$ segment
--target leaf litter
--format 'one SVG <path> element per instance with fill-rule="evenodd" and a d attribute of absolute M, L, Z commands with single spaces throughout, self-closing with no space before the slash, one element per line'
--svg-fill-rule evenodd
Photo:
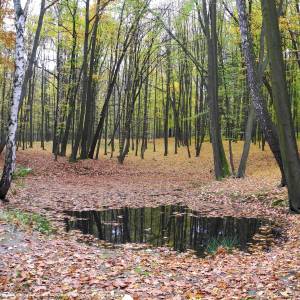
<path fill-rule="evenodd" d="M 21 241 L 22 247 L 7 248 L 1 255 L 0 266 L 0 299 L 189 299 L 300 299 L 300 221 L 299 216 L 289 214 L 287 207 L 274 205 L 275 199 L 279 203 L 286 201 L 287 195 L 286 190 L 276 187 L 280 177 L 269 151 L 261 152 L 253 151 L 249 159 L 249 177 L 243 180 L 231 178 L 218 182 L 213 181 L 211 170 L 211 157 L 204 148 L 204 153 L 200 159 L 193 158 L 188 162 L 182 153 L 175 161 L 173 156 L 162 158 L 155 154 L 151 154 L 143 161 L 130 156 L 123 166 L 118 165 L 116 161 L 107 158 L 96 161 L 87 160 L 71 163 L 61 157 L 55 163 L 49 153 L 35 150 L 18 151 L 18 164 L 33 169 L 33 173 L 16 181 L 9 196 L 10 201 L 8 205 L 0 204 L 0 210 L 17 209 L 41 214 L 48 218 L 57 229 L 56 233 L 45 235 L 27 228 L 19 228 L 17 232 L 22 235 Z M 108 247 L 104 242 L 98 241 L 77 231 L 66 233 L 63 228 L 64 210 L 82 210 L 115 208 L 124 206 L 137 207 L 174 204 L 179 202 L 208 216 L 262 217 L 278 222 L 284 229 L 287 240 L 283 244 L 273 246 L 268 253 L 258 249 L 251 254 L 235 250 L 229 253 L 221 248 L 213 255 L 202 258 L 197 257 L 193 252 L 177 253 L 166 247 L 155 248 L 147 247 L 138 247 L 133 244 Z M 0 224 L 0 238 L 8 234 L 8 225 L 2 220 Z M 267 173 L 264 163 L 269 166 Z"/>

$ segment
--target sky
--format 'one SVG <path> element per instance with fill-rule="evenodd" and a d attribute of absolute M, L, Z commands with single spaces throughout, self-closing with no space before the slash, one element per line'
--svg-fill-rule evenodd
<path fill-rule="evenodd" d="M 34 15 L 38 16 L 39 15 L 41 0 L 30 0 L 29 13 L 32 17 Z M 162 5 L 169 4 L 173 2 L 173 0 L 151 0 L 151 4 L 152 8 L 158 7 Z M 53 58 L 55 54 L 51 53 L 53 52 L 49 50 L 49 55 L 51 58 L 51 63 L 50 61 L 48 67 L 51 71 L 52 70 L 55 68 L 55 64 L 54 59 L 52 62 L 52 58 Z M 11 31 L 12 29 L 13 31 L 14 23 L 13 25 L 13 20 L 8 20 L 7 25 L 12 27 Z M 21 0 L 22 7 L 24 8 L 25 4 L 26 4 L 27 0 Z M 47 3 L 50 3 L 51 1 L 52 0 L 47 0 Z M 92 2 L 96 0 L 91 0 Z M 10 2 L 13 3 L 13 1 Z"/>
<path fill-rule="evenodd" d="M 31 15 L 32 14 L 38 15 L 39 14 L 40 4 L 40 0 L 31 0 L 30 11 Z M 151 2 L 154 7 L 165 4 L 172 2 L 173 1 L 167 0 L 152 0 Z M 27 0 L 20 0 L 24 8 L 24 6 Z"/>

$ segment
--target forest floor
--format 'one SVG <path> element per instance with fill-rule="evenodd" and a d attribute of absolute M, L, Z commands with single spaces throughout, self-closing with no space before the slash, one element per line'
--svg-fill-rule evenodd
<path fill-rule="evenodd" d="M 161 144 L 155 154 L 150 143 L 144 161 L 130 154 L 123 165 L 119 165 L 115 158 L 103 157 L 98 161 L 87 160 L 69 164 L 68 159 L 60 158 L 55 162 L 50 152 L 37 149 L 18 151 L 18 164 L 33 169 L 32 174 L 15 180 L 8 197 L 11 202 L 0 205 L 0 299 L 121 299 L 127 294 L 136 299 L 300 299 L 300 217 L 288 213 L 286 189 L 277 187 L 280 181 L 280 175 L 269 150 L 262 151 L 256 146 L 251 147 L 246 179 L 229 178 L 217 183 L 213 178 L 211 149 L 208 143 L 203 146 L 200 158 L 187 158 L 186 149 L 181 148 L 178 155 L 162 156 Z M 275 244 L 269 252 L 257 251 L 251 254 L 236 250 L 232 252 L 218 251 L 215 255 L 199 258 L 190 252 L 177 253 L 167 248 L 143 248 L 138 251 L 129 244 L 113 249 L 104 248 L 90 238 L 88 242 L 78 231 L 64 232 L 64 210 L 81 210 L 111 208 L 128 206 L 135 207 L 154 206 L 179 203 L 180 202 L 208 216 L 264 217 L 275 221 L 283 227 L 287 242 Z M 27 212 L 47 219 L 51 227 L 38 231 L 35 222 L 27 223 L 15 217 L 16 212 Z M 235 165 L 238 165 L 242 144 L 234 144 Z M 52 231 L 44 235 L 39 231 Z"/>

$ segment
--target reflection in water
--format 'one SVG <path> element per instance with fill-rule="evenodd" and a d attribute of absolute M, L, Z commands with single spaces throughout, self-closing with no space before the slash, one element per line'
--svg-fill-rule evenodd
<path fill-rule="evenodd" d="M 234 246 L 242 250 L 246 250 L 253 237 L 257 233 L 262 233 L 267 221 L 254 218 L 212 217 L 208 217 L 202 216 L 198 213 L 190 210 L 185 207 L 177 205 L 178 206 L 164 206 L 153 208 L 126 208 L 101 211 L 69 211 L 64 213 L 73 218 L 66 218 L 66 230 L 79 229 L 85 234 L 91 234 L 100 239 L 115 244 L 128 243 L 148 243 L 154 246 L 168 246 L 180 252 L 189 249 L 195 250 L 198 255 L 202 256 L 212 241 L 218 241 L 223 240 L 234 241 Z"/>

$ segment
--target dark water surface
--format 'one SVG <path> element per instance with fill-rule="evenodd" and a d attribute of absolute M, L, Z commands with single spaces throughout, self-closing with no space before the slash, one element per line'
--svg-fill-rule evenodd
<path fill-rule="evenodd" d="M 164 206 L 153 208 L 129 208 L 115 209 L 103 211 L 67 211 L 65 212 L 69 217 L 65 219 L 67 231 L 74 229 L 79 229 L 85 234 L 91 234 L 100 239 L 114 244 L 133 243 L 147 243 L 153 246 L 168 246 L 180 252 L 190 249 L 194 250 L 199 256 L 203 256 L 208 253 L 213 251 L 219 246 L 224 246 L 228 248 L 238 248 L 245 251 L 257 244 L 264 250 L 267 250 L 278 232 L 277 228 L 273 228 L 270 222 L 262 219 L 250 218 L 220 217 L 205 217 L 198 212 L 192 211 L 182 206 L 176 205 L 174 206 Z"/>

